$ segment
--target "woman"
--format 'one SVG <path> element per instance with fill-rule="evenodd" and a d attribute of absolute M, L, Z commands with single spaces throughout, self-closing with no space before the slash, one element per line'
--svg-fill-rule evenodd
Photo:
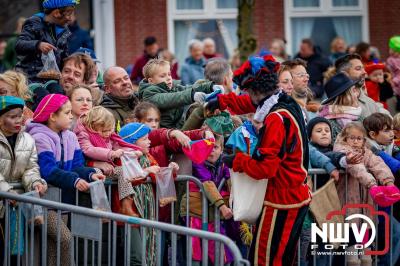
<path fill-rule="evenodd" d="M 339 134 L 344 126 L 350 122 L 357 121 L 361 121 L 364 119 L 361 115 L 362 110 L 358 98 L 361 91 L 355 87 L 358 81 L 353 81 L 345 73 L 339 73 L 332 77 L 325 85 L 324 89 L 328 97 L 326 100 L 322 101 L 322 107 L 319 112 L 319 116 L 324 117 L 329 120 L 332 127 L 332 142 L 334 143 L 338 134 Z"/>
<path fill-rule="evenodd" d="M 26 77 L 22 73 L 10 70 L 0 74 L 0 96 L 6 96 L 6 95 L 18 97 L 26 101 L 31 100 L 31 94 L 28 88 L 27 81 Z M 23 113 L 23 119 L 22 124 L 25 125 L 25 121 L 33 117 L 33 112 L 26 106 L 24 106 Z"/>
<path fill-rule="evenodd" d="M 308 143 L 304 119 L 299 105 L 290 97 L 279 89 L 277 72 L 279 65 L 272 56 L 254 57 L 244 63 L 234 74 L 234 82 L 247 91 L 247 95 L 237 96 L 232 93 L 218 95 L 217 99 L 211 101 L 206 105 L 209 111 L 230 108 L 239 114 L 251 113 L 255 112 L 254 119 L 264 124 L 259 133 L 259 141 L 253 156 L 241 153 L 224 157 L 225 164 L 236 172 L 243 172 L 255 179 L 269 179 L 266 191 L 262 213 L 258 220 L 257 227 L 257 235 L 253 239 L 251 251 L 251 261 L 256 265 L 292 265 L 296 252 L 296 247 L 301 229 L 311 198 L 309 189 L 305 183 L 308 165 Z"/>
<path fill-rule="evenodd" d="M 71 128 L 72 131 L 75 127 L 77 119 L 82 115 L 87 113 L 93 106 L 93 98 L 91 93 L 91 89 L 89 86 L 85 85 L 81 84 L 83 85 L 77 85 L 70 90 L 68 96 L 71 102 L 73 119 L 73 120 Z"/>

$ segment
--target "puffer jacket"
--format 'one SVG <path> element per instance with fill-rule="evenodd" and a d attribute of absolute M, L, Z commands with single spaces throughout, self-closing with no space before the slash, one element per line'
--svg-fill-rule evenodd
<path fill-rule="evenodd" d="M 191 86 L 182 86 L 175 80 L 171 89 L 169 89 L 166 83 L 154 84 L 150 84 L 144 79 L 139 85 L 139 99 L 141 100 L 148 101 L 156 105 L 161 111 L 160 127 L 165 128 L 181 128 L 183 125 L 183 119 L 184 107 L 193 103 L 193 96 L 195 92 L 213 93 L 213 82 L 205 82 Z"/>
<path fill-rule="evenodd" d="M 21 182 L 25 190 L 16 189 L 17 193 L 22 193 L 33 190 L 33 186 L 37 181 L 45 185 L 46 185 L 46 181 L 41 178 L 38 164 L 37 162 L 38 158 L 34 139 L 29 134 L 24 132 L 20 132 L 17 137 L 14 152 L 6 138 L 0 131 L 0 191 L 7 191 L 13 188 L 8 183 L 17 182 Z"/>
<path fill-rule="evenodd" d="M 41 60 L 41 53 L 38 49 L 39 42 L 46 42 L 51 44 L 57 48 L 54 52 L 59 69 L 61 70 L 63 59 L 68 56 L 68 39 L 71 33 L 67 26 L 63 28 L 54 24 L 49 23 L 44 20 L 45 15 L 42 13 L 38 13 L 27 19 L 24 24 L 21 33 L 16 42 L 15 48 L 17 55 L 17 61 L 16 69 L 24 72 L 28 77 L 30 81 L 37 81 L 36 75 L 40 72 L 43 67 L 43 64 Z"/>

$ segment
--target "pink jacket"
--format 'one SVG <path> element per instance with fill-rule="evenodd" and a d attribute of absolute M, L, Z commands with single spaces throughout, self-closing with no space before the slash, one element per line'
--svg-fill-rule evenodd
<path fill-rule="evenodd" d="M 396 95 L 400 96 L 400 56 L 394 57 L 393 55 L 387 58 L 386 64 L 387 68 L 391 71 L 392 77 L 392 86 L 393 90 Z"/>

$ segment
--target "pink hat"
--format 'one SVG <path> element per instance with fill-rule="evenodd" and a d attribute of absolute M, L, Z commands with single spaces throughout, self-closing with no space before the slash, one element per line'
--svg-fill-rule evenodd
<path fill-rule="evenodd" d="M 211 153 L 213 149 L 215 141 L 215 139 L 211 138 L 213 139 L 205 139 L 193 141 L 190 141 L 190 148 L 183 147 L 182 149 L 184 153 L 189 159 L 195 163 L 200 164 L 204 162 L 208 157 Z"/>
<path fill-rule="evenodd" d="M 395 186 L 391 186 L 377 186 L 370 188 L 370 193 L 372 198 L 375 203 L 382 207 L 387 207 L 392 205 L 398 201 L 400 200 L 400 193 L 399 189 Z"/>
<path fill-rule="evenodd" d="M 33 115 L 33 122 L 44 122 L 48 120 L 51 114 L 56 112 L 70 99 L 66 96 L 61 94 L 49 94 L 44 97 L 40 102 Z"/>

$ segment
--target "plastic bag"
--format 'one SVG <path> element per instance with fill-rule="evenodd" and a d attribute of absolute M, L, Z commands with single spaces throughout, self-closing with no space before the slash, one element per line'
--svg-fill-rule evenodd
<path fill-rule="evenodd" d="M 92 208 L 95 210 L 111 212 L 111 210 L 109 202 L 106 193 L 103 181 L 99 180 L 98 181 L 92 182 L 89 185 L 92 204 Z"/>
<path fill-rule="evenodd" d="M 242 221 L 246 222 L 250 224 L 255 224 L 261 212 L 264 201 L 267 185 L 267 180 L 256 180 L 250 177 L 244 173 L 235 172 L 230 168 L 230 173 L 232 186 L 232 190 L 230 196 L 230 205 L 233 211 L 233 216 L 235 221 Z"/>
<path fill-rule="evenodd" d="M 61 75 L 61 73 L 58 67 L 56 59 L 53 50 L 52 50 L 46 54 L 42 53 L 41 58 L 43 64 L 43 68 L 42 69 L 37 75 L 38 78 L 47 79 L 60 79 Z"/>
<path fill-rule="evenodd" d="M 34 219 L 34 223 L 35 225 L 39 225 L 44 223 L 43 211 L 43 207 L 39 205 L 33 205 L 32 204 L 28 203 L 21 203 L 21 210 L 24 216 L 27 220 L 29 225 L 31 224 L 31 220 Z M 32 191 L 23 194 L 24 196 L 28 196 L 36 198 L 40 198 L 40 194 L 36 191 Z M 33 206 L 33 210 L 32 207 L 32 206 Z"/>
<path fill-rule="evenodd" d="M 11 208 L 10 209 L 9 215 L 10 239 L 9 237 L 10 245 L 10 251 L 11 255 L 22 255 L 24 252 L 24 246 L 25 248 L 24 241 L 24 233 L 25 229 L 23 216 L 19 215 L 18 210 L 17 208 L 13 207 Z"/>
<path fill-rule="evenodd" d="M 140 165 L 136 157 L 131 154 L 132 153 L 126 152 L 125 152 L 123 156 L 121 156 L 122 165 L 123 179 L 127 182 L 131 182 L 136 179 L 142 179 L 146 177 L 146 174 Z"/>
<path fill-rule="evenodd" d="M 172 174 L 173 169 L 169 167 L 161 167 L 159 172 L 156 174 L 157 192 L 159 196 L 160 207 L 164 207 L 168 204 L 177 200 L 175 186 L 173 176 L 173 172 Z"/>

